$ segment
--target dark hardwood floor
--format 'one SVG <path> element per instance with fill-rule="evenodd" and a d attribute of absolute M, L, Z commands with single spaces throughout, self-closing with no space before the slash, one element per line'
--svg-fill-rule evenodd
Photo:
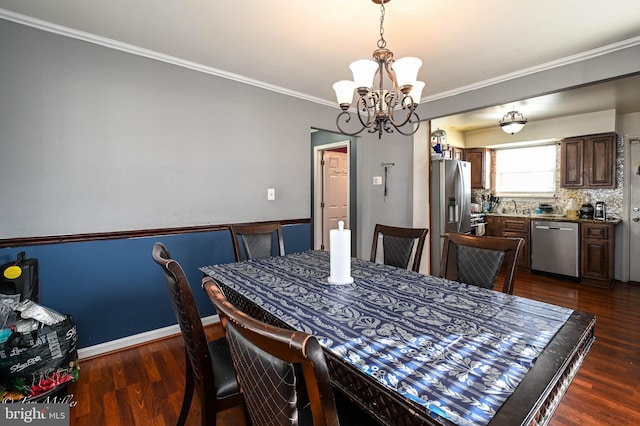
<path fill-rule="evenodd" d="M 540 275 L 534 275 L 518 272 L 514 294 L 596 314 L 596 341 L 551 421 L 551 426 L 572 425 L 590 426 L 613 425 L 640 425 L 640 286 L 618 283 L 611 289 L 602 289 Z M 72 384 L 70 388 L 75 406 L 71 408 L 71 425 L 175 425 L 181 404 L 183 391 L 183 368 L 184 356 L 181 338 L 176 336 L 118 352 L 81 361 L 80 382 Z M 241 410 L 233 409 L 219 414 L 218 424 L 224 426 L 245 425 Z M 195 400 L 186 425 L 198 425 L 200 417 L 198 404 Z M 222 334 L 218 325 L 207 328 L 207 333 L 212 336 Z"/>

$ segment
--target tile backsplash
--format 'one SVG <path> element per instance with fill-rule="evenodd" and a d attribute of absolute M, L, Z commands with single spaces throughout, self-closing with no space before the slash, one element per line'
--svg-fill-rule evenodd
<path fill-rule="evenodd" d="M 591 198 L 591 201 L 594 206 L 597 201 L 604 201 L 607 209 L 607 216 L 612 217 L 620 218 L 622 214 L 623 202 L 623 190 L 622 186 L 623 178 L 623 163 L 624 149 L 622 137 L 618 137 L 616 147 L 617 151 L 616 160 L 616 189 L 569 189 L 560 187 L 560 177 L 558 172 L 556 179 L 556 192 L 552 200 L 534 201 L 526 201 L 522 199 L 516 200 L 519 211 L 525 210 L 533 213 L 542 201 L 551 204 L 556 212 L 563 213 L 570 199 L 575 198 L 579 208 L 588 194 Z M 506 212 L 512 212 L 514 207 L 510 199 L 501 199 L 500 203 L 494 207 L 494 210 L 502 209 Z M 475 202 L 484 195 L 492 195 L 492 190 L 472 190 L 472 202 Z M 560 145 L 557 143 L 557 170 L 560 170 Z M 495 157 L 492 156 L 492 164 L 495 164 Z M 494 169 L 491 173 L 495 173 Z"/>

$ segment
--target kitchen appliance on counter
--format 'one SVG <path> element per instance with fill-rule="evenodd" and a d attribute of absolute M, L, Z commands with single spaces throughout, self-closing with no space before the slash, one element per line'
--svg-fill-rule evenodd
<path fill-rule="evenodd" d="M 583 204 L 580 209 L 580 218 L 583 219 L 593 219 L 594 207 L 590 204 Z"/>
<path fill-rule="evenodd" d="M 606 206 L 604 202 L 600 201 L 599 200 L 596 204 L 593 215 L 593 219 L 595 220 L 599 220 L 606 221 L 607 217 L 606 216 Z"/>
<path fill-rule="evenodd" d="M 578 223 L 568 222 L 559 222 L 539 220 L 533 220 L 531 223 L 531 269 L 534 270 L 574 277 L 579 277 L 579 232 Z"/>
<path fill-rule="evenodd" d="M 471 193 L 470 174 L 471 166 L 470 162 L 450 159 L 431 159 L 430 182 L 431 214 L 430 232 L 430 274 L 438 276 L 443 242 L 445 232 L 471 233 Z"/>
<path fill-rule="evenodd" d="M 593 219 L 594 211 L 594 209 L 591 201 L 591 197 L 587 194 L 584 199 L 583 203 L 580 209 L 580 218 L 583 219 Z"/>
<path fill-rule="evenodd" d="M 541 203 L 538 208 L 544 213 L 548 213 L 548 214 L 553 212 L 553 207 L 551 204 L 545 203 Z"/>
<path fill-rule="evenodd" d="M 573 198 L 571 198 L 568 203 L 566 209 L 566 215 L 568 218 L 577 219 L 579 211 L 577 201 Z"/>

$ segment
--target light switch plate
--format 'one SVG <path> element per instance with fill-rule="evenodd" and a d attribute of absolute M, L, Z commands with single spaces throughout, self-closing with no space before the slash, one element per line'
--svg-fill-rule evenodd
<path fill-rule="evenodd" d="M 271 201 L 274 200 L 275 200 L 275 188 L 268 188 L 267 191 L 267 200 Z"/>
<path fill-rule="evenodd" d="M 374 176 L 373 179 L 373 185 L 382 185 L 382 177 L 380 176 Z"/>

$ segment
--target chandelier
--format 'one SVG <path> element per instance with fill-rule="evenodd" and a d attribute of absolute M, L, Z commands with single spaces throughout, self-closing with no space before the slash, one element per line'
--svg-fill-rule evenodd
<path fill-rule="evenodd" d="M 380 38 L 377 43 L 378 48 L 374 51 L 372 56 L 373 60 L 365 59 L 356 61 L 350 64 L 354 81 L 344 80 L 334 83 L 333 87 L 336 93 L 338 103 L 342 111 L 336 119 L 336 125 L 343 134 L 354 136 L 366 129 L 371 133 L 377 132 L 380 140 L 383 130 L 389 134 L 396 130 L 403 135 L 408 136 L 414 134 L 419 126 L 419 118 L 415 111 L 420 100 L 424 82 L 416 81 L 418 71 L 422 64 L 420 58 L 406 57 L 394 60 L 393 54 L 386 46 L 383 27 L 385 14 L 384 4 L 391 0 L 372 0 L 375 4 L 380 4 L 381 15 L 380 22 Z M 349 123 L 351 119 L 351 114 L 349 110 L 353 98 L 354 88 L 358 95 L 358 99 L 355 105 L 358 118 L 362 127 L 354 132 L 345 131 L 340 122 Z M 385 71 L 392 84 L 387 90 L 384 86 L 384 79 Z M 374 87 L 374 78 L 377 74 L 377 83 Z M 401 129 L 408 124 L 408 130 Z"/>
<path fill-rule="evenodd" d="M 514 111 L 510 111 L 499 121 L 499 125 L 505 133 L 513 134 L 517 133 L 522 130 L 527 122 L 527 120 L 522 113 Z"/>

